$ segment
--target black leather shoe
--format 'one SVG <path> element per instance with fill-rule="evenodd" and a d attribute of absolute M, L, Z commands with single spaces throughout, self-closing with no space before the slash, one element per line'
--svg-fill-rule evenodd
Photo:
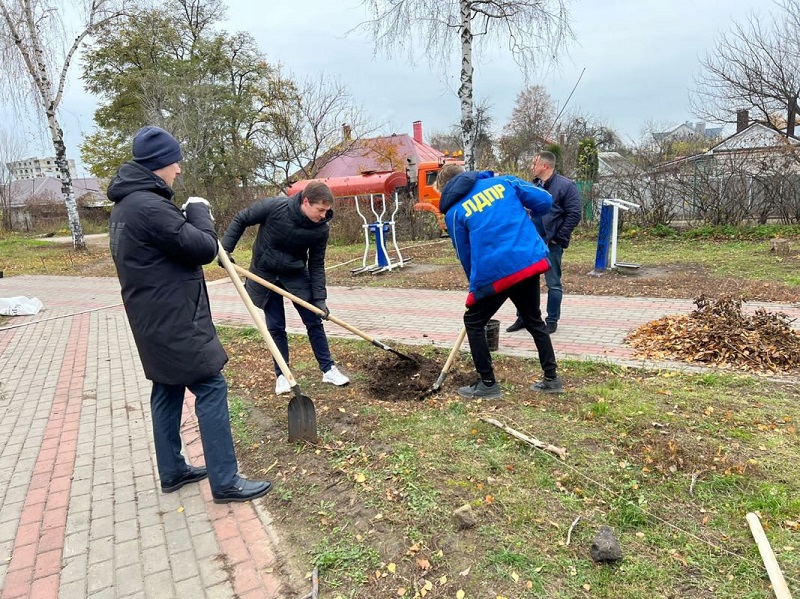
<path fill-rule="evenodd" d="M 243 502 L 252 500 L 263 496 L 272 490 L 272 483 L 268 481 L 253 481 L 241 478 L 238 478 L 237 483 L 226 489 L 219 491 L 212 491 L 212 495 L 214 503 Z"/>
<path fill-rule="evenodd" d="M 557 322 L 555 321 L 547 321 L 546 324 L 547 330 L 549 334 L 552 334 L 556 332 L 557 328 Z"/>
<path fill-rule="evenodd" d="M 170 481 L 161 481 L 161 488 L 163 493 L 171 493 L 178 490 L 187 484 L 197 482 L 206 478 L 207 478 L 207 469 L 204 467 L 196 467 L 188 466 L 188 470 L 177 479 Z"/>
<path fill-rule="evenodd" d="M 508 327 L 506 328 L 506 332 L 515 332 L 521 330 L 525 328 L 523 322 L 518 318 L 515 322 Z"/>

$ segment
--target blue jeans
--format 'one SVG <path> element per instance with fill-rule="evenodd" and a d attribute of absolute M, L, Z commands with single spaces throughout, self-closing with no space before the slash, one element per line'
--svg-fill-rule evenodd
<path fill-rule="evenodd" d="M 162 483 L 177 480 L 188 468 L 181 451 L 180 425 L 186 387 L 196 396 L 195 406 L 211 491 L 220 491 L 233 485 L 237 480 L 237 464 L 231 431 L 227 397 L 227 383 L 221 373 L 202 381 L 188 385 L 171 385 L 154 382 L 151 394 L 151 410 L 158 471 Z"/>
<path fill-rule="evenodd" d="M 550 252 L 549 257 L 551 268 L 544 273 L 545 281 L 548 289 L 547 296 L 547 308 L 546 322 L 551 323 L 555 323 L 560 319 L 563 291 L 561 279 L 562 273 L 562 265 L 563 247 L 558 244 L 550 244 L 548 247 Z"/>
<path fill-rule="evenodd" d="M 334 364 L 330 352 L 328 341 L 323 325 L 321 317 L 300 305 L 294 304 L 299 315 L 307 330 L 309 341 L 321 371 L 326 373 Z M 286 321 L 283 296 L 269 291 L 264 309 L 268 330 L 286 363 L 289 364 L 289 352 L 288 339 L 286 331 Z M 273 359 L 276 376 L 282 374 L 277 363 Z"/>

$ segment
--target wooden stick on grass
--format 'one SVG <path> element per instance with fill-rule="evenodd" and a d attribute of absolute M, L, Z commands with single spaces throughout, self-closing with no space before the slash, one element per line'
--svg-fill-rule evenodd
<path fill-rule="evenodd" d="M 479 416 L 478 419 L 482 421 L 493 425 L 503 430 L 514 437 L 522 441 L 539 449 L 556 454 L 560 459 L 565 459 L 566 455 L 566 449 L 542 442 L 537 439 L 524 434 L 506 425 L 495 419 Z"/>
<path fill-rule="evenodd" d="M 574 529 L 582 517 L 579 514 L 572 523 L 568 531 L 567 539 L 565 545 L 565 546 L 569 546 L 569 545 L 571 541 L 571 536 Z"/>
<path fill-rule="evenodd" d="M 757 544 L 759 551 L 768 573 L 775 595 L 777 599 L 791 599 L 791 594 L 786 583 L 779 565 L 773 551 L 761 525 L 759 518 L 755 513 L 749 512 L 746 516 L 751 532 Z"/>

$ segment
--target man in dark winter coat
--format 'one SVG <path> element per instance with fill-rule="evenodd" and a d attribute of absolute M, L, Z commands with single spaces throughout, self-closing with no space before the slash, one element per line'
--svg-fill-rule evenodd
<path fill-rule="evenodd" d="M 556 159 L 554 154 L 543 150 L 534 159 L 531 166 L 534 184 L 542 187 L 552 195 L 554 207 L 544 216 L 532 217 L 538 233 L 548 246 L 551 269 L 545 272 L 545 281 L 548 289 L 546 325 L 549 333 L 555 333 L 560 318 L 563 293 L 561 277 L 563 252 L 568 248 L 572 233 L 580 221 L 582 208 L 578 189 L 575 182 L 555 171 Z M 525 328 L 519 317 L 516 322 L 507 328 L 508 333 Z"/>
<path fill-rule="evenodd" d="M 327 294 L 324 262 L 329 233 L 329 222 L 333 217 L 332 205 L 333 196 L 328 186 L 318 181 L 312 181 L 300 192 L 293 196 L 263 199 L 236 214 L 222 239 L 222 246 L 230 255 L 248 226 L 259 225 L 252 252 L 251 272 L 321 309 L 327 316 L 329 312 L 326 304 Z M 341 386 L 349 383 L 349 378 L 338 369 L 332 359 L 321 316 L 299 305 L 294 305 L 307 330 L 310 343 L 322 373 L 322 382 Z M 248 279 L 245 286 L 253 302 L 264 310 L 268 329 L 287 364 L 289 363 L 289 350 L 283 297 Z M 289 383 L 273 359 L 276 376 L 276 394 L 290 393 Z"/>
<path fill-rule="evenodd" d="M 265 495 L 272 487 L 271 482 L 246 480 L 238 476 L 227 401 L 227 384 L 220 370 L 228 360 L 212 322 L 202 265 L 213 261 L 217 253 L 217 239 L 208 202 L 201 198 L 188 198 L 181 211 L 172 203 L 174 179 L 181 173 L 179 162 L 182 156 L 178 142 L 166 131 L 158 127 L 144 127 L 135 136 L 133 142 L 133 160 L 120 166 L 109 187 L 107 195 L 114 204 L 110 218 L 110 246 L 121 287 L 123 302 L 146 376 L 152 381 L 151 406 L 157 463 L 162 491 L 168 493 L 208 477 L 214 502 L 246 501 Z M 196 396 L 195 408 L 207 468 L 189 466 L 181 453 L 180 425 L 186 388 Z"/>
<path fill-rule="evenodd" d="M 514 303 L 526 328 L 533 337 L 545 377 L 531 386 L 533 390 L 548 393 L 561 393 L 563 389 L 552 344 L 541 316 L 539 284 L 539 275 L 548 269 L 547 248 L 537 233 L 525 209 L 535 216 L 546 214 L 553 204 L 550 194 L 532 184 L 512 176 L 494 176 L 492 172 L 466 172 L 459 164 L 444 165 L 434 185 L 441 192 L 440 209 L 445 216 L 448 233 L 469 280 L 469 292 L 464 320 L 474 364 L 480 377 L 476 383 L 457 390 L 462 397 L 498 398 L 502 396 L 501 386 L 496 382 L 484 327 L 508 298 Z"/>

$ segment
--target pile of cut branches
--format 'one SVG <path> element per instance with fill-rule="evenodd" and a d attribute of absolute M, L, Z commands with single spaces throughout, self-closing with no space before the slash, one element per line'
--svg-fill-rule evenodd
<path fill-rule="evenodd" d="M 752 316 L 742 313 L 742 300 L 729 297 L 715 299 L 701 296 L 693 302 L 698 307 L 689 315 L 668 316 L 641 326 L 626 337 L 626 342 L 636 348 L 638 354 L 649 359 L 662 359 L 704 363 L 722 367 L 740 368 L 755 371 L 785 372 L 800 368 L 800 335 L 791 329 L 792 320 L 783 312 L 771 313 L 762 308 L 756 309 Z"/>

